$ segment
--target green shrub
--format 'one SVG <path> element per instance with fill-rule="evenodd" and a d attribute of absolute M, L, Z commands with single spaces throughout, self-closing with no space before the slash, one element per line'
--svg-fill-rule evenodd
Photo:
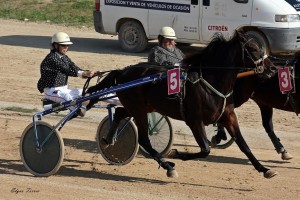
<path fill-rule="evenodd" d="M 28 19 L 29 21 L 40 22 L 45 22 L 47 21 L 51 23 L 60 24 L 70 26 L 80 26 L 93 27 L 93 20 L 94 0 L 25 0 L 0 0 L 0 18 L 9 19 L 14 19 L 21 20 Z"/>

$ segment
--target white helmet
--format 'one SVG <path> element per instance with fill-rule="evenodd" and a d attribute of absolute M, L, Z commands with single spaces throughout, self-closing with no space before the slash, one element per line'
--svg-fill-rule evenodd
<path fill-rule="evenodd" d="M 160 31 L 159 35 L 165 38 L 171 39 L 175 39 L 173 40 L 177 39 L 175 33 L 174 29 L 170 27 L 166 26 L 164 27 L 162 27 Z"/>
<path fill-rule="evenodd" d="M 65 45 L 69 45 L 73 44 L 70 40 L 70 38 L 66 33 L 62 32 L 59 32 L 55 33 L 52 37 L 51 44 L 56 43 Z"/>

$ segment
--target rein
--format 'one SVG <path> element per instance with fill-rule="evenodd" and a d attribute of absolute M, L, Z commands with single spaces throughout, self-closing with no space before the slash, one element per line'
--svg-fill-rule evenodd
<path fill-rule="evenodd" d="M 96 71 L 92 77 L 88 77 L 83 87 L 82 92 L 82 96 L 85 96 L 86 92 L 87 89 L 92 78 L 96 77 L 96 76 L 98 77 L 97 84 L 99 80 L 106 74 L 112 71 L 110 70 L 111 71 L 107 71 L 99 72 L 101 71 Z"/>
<path fill-rule="evenodd" d="M 253 68 L 237 67 L 231 66 L 231 67 L 215 66 L 207 66 L 189 65 L 187 66 L 182 66 L 183 69 L 199 69 L 197 68 L 206 69 L 214 69 L 218 70 L 222 69 L 227 70 L 253 70 Z"/>
<path fill-rule="evenodd" d="M 264 70 L 263 66 L 258 66 L 253 70 L 248 71 L 244 72 L 241 72 L 237 74 L 237 78 L 240 78 L 253 75 L 257 74 L 261 74 L 265 71 Z"/>

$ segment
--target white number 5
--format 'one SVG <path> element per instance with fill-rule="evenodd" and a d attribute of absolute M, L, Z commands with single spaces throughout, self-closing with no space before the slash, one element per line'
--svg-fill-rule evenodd
<path fill-rule="evenodd" d="M 170 76 L 170 86 L 171 90 L 175 90 L 176 89 L 178 84 L 176 75 L 178 74 L 176 73 L 171 73 Z"/>

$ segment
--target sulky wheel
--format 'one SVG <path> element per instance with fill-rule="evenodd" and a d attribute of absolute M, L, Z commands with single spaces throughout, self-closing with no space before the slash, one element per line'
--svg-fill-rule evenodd
<path fill-rule="evenodd" d="M 168 117 L 155 112 L 151 113 L 148 113 L 148 131 L 150 142 L 153 148 L 154 149 L 163 156 L 163 157 L 167 155 L 172 147 L 173 143 L 173 130 L 172 125 Z M 140 146 L 141 151 L 140 151 L 145 157 L 149 157 L 149 153 L 142 147 Z"/>
<path fill-rule="evenodd" d="M 216 124 L 211 124 L 207 126 L 205 126 L 205 129 L 208 141 L 209 141 L 209 145 L 213 148 L 223 149 L 227 148 L 232 145 L 232 144 L 234 141 L 232 137 L 229 134 L 225 128 L 225 130 L 227 138 L 226 140 L 221 140 L 220 143 L 216 144 L 215 139 L 215 135 L 217 134 L 218 128 Z"/>
<path fill-rule="evenodd" d="M 52 133 L 53 126 L 45 122 L 41 121 L 37 121 L 36 124 L 37 131 L 38 141 L 40 145 L 45 142 L 41 149 L 37 148 L 36 141 L 36 137 L 34 129 L 34 124 L 32 123 L 27 126 L 23 132 L 20 142 L 20 151 L 21 159 L 24 165 L 29 172 L 36 176 L 49 176 L 56 173 L 59 169 L 62 163 L 64 155 L 64 145 L 63 140 L 58 131 L 54 130 Z"/>
<path fill-rule="evenodd" d="M 100 123 L 96 134 L 96 138 L 99 150 L 102 156 L 108 163 L 116 165 L 124 165 L 130 163 L 136 155 L 139 147 L 138 142 L 138 136 L 136 127 L 131 120 L 127 118 L 122 120 L 119 125 L 116 133 L 113 140 L 114 144 L 107 147 L 104 147 L 101 141 L 103 137 L 105 139 L 110 127 L 109 117 L 107 115 Z"/>

